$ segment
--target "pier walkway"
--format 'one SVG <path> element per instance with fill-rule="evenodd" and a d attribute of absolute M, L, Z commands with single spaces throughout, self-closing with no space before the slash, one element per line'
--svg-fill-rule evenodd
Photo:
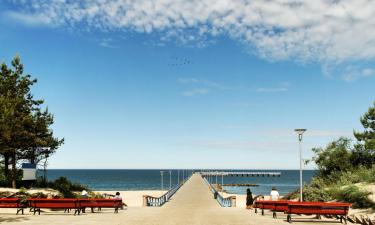
<path fill-rule="evenodd" d="M 194 174 L 169 201 L 163 207 L 155 208 L 154 216 L 145 217 L 136 224 L 149 225 L 149 224 L 156 225 L 258 225 L 289 224 L 283 219 L 273 219 L 271 213 L 264 216 L 257 214 L 255 214 L 253 210 L 246 210 L 244 206 L 236 208 L 229 207 L 221 207 L 217 201 L 215 200 L 207 185 L 199 174 Z M 311 225 L 311 222 L 306 223 L 302 222 L 298 222 L 299 225 Z M 324 225 L 324 221 L 319 221 L 319 224 Z M 280 216 L 280 218 L 286 218 L 286 216 Z"/>

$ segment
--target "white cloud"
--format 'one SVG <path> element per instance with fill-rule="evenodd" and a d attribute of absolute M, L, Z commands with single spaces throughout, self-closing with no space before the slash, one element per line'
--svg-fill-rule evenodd
<path fill-rule="evenodd" d="M 183 85 L 184 85 L 184 87 L 190 89 L 187 91 L 183 91 L 182 94 L 183 95 L 188 97 L 196 95 L 202 95 L 206 94 L 210 92 L 217 91 L 231 90 L 235 89 L 234 87 L 230 87 L 219 83 L 204 79 L 200 79 L 192 77 L 187 77 L 189 78 L 181 78 L 177 79 L 177 82 Z"/>
<path fill-rule="evenodd" d="M 296 142 L 279 140 L 273 141 L 260 141 L 238 140 L 200 140 L 198 141 L 193 141 L 189 143 L 184 144 L 192 146 L 196 148 L 202 148 L 220 150 L 239 150 L 260 151 L 268 152 L 281 151 L 287 151 L 289 147 Z"/>
<path fill-rule="evenodd" d="M 284 87 L 279 87 L 281 88 L 257 88 L 256 91 L 259 92 L 269 93 L 274 92 L 284 92 L 288 91 L 288 89 Z"/>
<path fill-rule="evenodd" d="M 115 48 L 115 45 L 113 43 L 113 39 L 109 38 L 104 38 L 100 40 L 99 41 L 99 45 L 103 47 L 110 48 Z"/>
<path fill-rule="evenodd" d="M 209 91 L 208 89 L 204 88 L 194 88 L 196 89 L 192 89 L 187 91 L 182 92 L 183 95 L 188 97 L 196 95 L 203 95 L 208 93 Z"/>
<path fill-rule="evenodd" d="M 230 87 L 216 82 L 205 79 L 191 78 L 180 78 L 176 81 L 179 83 L 187 85 L 192 85 L 203 86 L 209 88 L 223 90 L 237 89 L 234 87 Z"/>
<path fill-rule="evenodd" d="M 375 76 L 375 70 L 371 68 L 356 68 L 348 67 L 342 76 L 342 78 L 346 81 L 351 82 L 361 78 L 373 76 Z"/>
<path fill-rule="evenodd" d="M 188 1 L 172 0 L 79 0 L 75 1 L 57 0 L 32 0 L 28 1 L 20 0 L 11 0 L 22 10 L 8 14 L 27 24 L 37 24 L 41 22 L 58 26 L 74 27 L 80 25 L 85 25 L 90 29 L 132 31 L 146 33 L 157 32 L 163 37 L 180 39 L 184 42 L 200 42 L 210 36 L 226 35 L 245 44 L 255 54 L 269 60 L 291 60 L 301 62 L 316 62 L 324 64 L 337 64 L 354 61 L 368 61 L 375 60 L 375 1 L 363 0 L 271 0 L 267 1 L 259 0 L 192 0 Z"/>
<path fill-rule="evenodd" d="M 31 27 L 38 26 L 51 26 L 53 25 L 51 19 L 46 16 L 47 15 L 41 14 L 28 14 L 17 12 L 9 11 L 2 14 L 9 20 L 16 22 L 21 23 L 27 26 L 33 26 Z"/>
<path fill-rule="evenodd" d="M 292 85 L 288 82 L 284 82 L 280 83 L 277 87 L 270 87 L 264 88 L 266 87 L 261 87 L 256 89 L 256 92 L 266 93 L 281 92 L 285 92 L 289 90 L 289 87 Z"/>
<path fill-rule="evenodd" d="M 352 131 L 338 130 L 320 130 L 308 129 L 304 135 L 304 136 L 313 137 L 322 137 L 337 138 L 342 136 L 349 137 L 353 135 Z M 281 130 L 274 129 L 270 129 L 272 130 L 257 131 L 258 134 L 262 134 L 266 135 L 270 137 L 278 138 L 283 137 L 296 137 L 296 134 L 292 129 L 290 130 L 279 129 Z"/>

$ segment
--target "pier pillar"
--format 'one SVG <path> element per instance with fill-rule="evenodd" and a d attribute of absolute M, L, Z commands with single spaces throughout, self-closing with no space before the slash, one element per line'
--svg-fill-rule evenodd
<path fill-rule="evenodd" d="M 147 197 L 150 197 L 147 195 L 143 195 L 143 207 L 147 207 L 148 205 L 147 201 Z"/>
<path fill-rule="evenodd" d="M 231 200 L 230 198 L 231 202 L 231 207 L 236 207 L 236 196 L 231 196 Z"/>

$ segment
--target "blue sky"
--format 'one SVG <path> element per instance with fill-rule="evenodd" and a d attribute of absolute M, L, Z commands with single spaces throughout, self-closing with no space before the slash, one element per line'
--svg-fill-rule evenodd
<path fill-rule="evenodd" d="M 326 1 L 301 1 L 299 7 L 273 0 L 268 4 L 258 1 L 194 1 L 188 2 L 170 1 L 170 5 L 158 0 L 151 6 L 145 1 L 106 0 L 104 5 L 98 1 L 50 1 L 48 5 L 39 0 L 23 1 L 17 0 L 0 2 L 0 61 L 8 63 L 15 54 L 20 54 L 26 71 L 39 80 L 33 91 L 36 96 L 44 98 L 48 107 L 55 116 L 54 132 L 59 137 L 64 137 L 66 142 L 51 159 L 49 168 L 234 168 L 285 169 L 298 168 L 298 144 L 294 128 L 308 128 L 304 140 L 304 158 L 312 157 L 310 149 L 324 145 L 340 136 L 352 137 L 352 129 L 361 129 L 359 118 L 375 100 L 374 34 L 370 26 L 374 19 L 371 4 L 365 1 L 355 4 L 348 1 L 341 1 L 334 5 Z M 321 14 L 324 9 L 329 9 L 327 13 Z M 358 31 L 363 35 L 352 35 Z"/>

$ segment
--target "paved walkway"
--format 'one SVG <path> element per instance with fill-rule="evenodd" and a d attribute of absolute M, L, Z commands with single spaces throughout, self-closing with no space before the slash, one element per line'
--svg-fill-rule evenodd
<path fill-rule="evenodd" d="M 180 189 L 172 198 L 171 200 L 162 207 L 136 207 L 121 211 L 117 214 L 113 214 L 113 210 L 104 210 L 100 213 L 88 213 L 78 216 L 74 216 L 71 214 L 64 214 L 60 212 L 49 212 L 39 216 L 27 215 L 23 215 L 14 216 L 14 209 L 11 214 L 0 214 L 0 224 L 33 224 L 38 225 L 42 224 L 81 225 L 91 224 L 100 225 L 112 224 L 147 225 L 268 225 L 279 224 L 288 225 L 285 215 L 280 214 L 279 219 L 273 219 L 271 213 L 267 212 L 265 216 L 257 215 L 253 211 L 242 208 L 222 208 L 214 198 L 208 187 L 200 175 L 194 174 Z M 317 220 L 308 222 L 295 222 L 299 225 L 307 225 L 316 224 Z M 331 219 L 331 223 L 317 222 L 322 225 L 327 224 L 333 224 Z"/>
<path fill-rule="evenodd" d="M 167 203 L 158 211 L 157 216 L 151 218 L 149 217 L 142 220 L 142 224 L 169 225 L 233 225 L 265 225 L 282 224 L 287 225 L 286 216 L 282 214 L 280 215 L 280 219 L 273 219 L 271 213 L 267 213 L 264 217 L 258 214 L 255 214 L 253 210 L 246 210 L 245 207 L 241 208 L 235 208 L 221 207 L 217 201 L 215 200 L 207 185 L 199 174 L 194 174 L 181 188 L 173 197 L 170 202 Z M 300 221 L 298 225 L 315 224 L 316 220 L 307 223 Z M 323 221 L 319 221 L 319 224 L 324 224 Z"/>

